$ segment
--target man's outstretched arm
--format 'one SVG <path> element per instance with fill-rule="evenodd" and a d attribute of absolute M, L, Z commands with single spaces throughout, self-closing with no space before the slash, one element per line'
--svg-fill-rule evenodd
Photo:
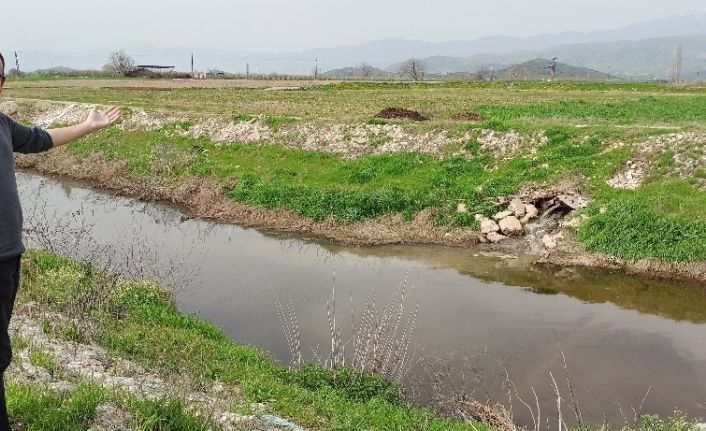
<path fill-rule="evenodd" d="M 98 111 L 96 107 L 92 107 L 87 119 L 83 122 L 73 126 L 49 129 L 46 130 L 52 139 L 54 147 L 62 146 L 96 131 L 110 126 L 118 120 L 121 114 L 121 110 L 118 107 L 112 106 L 102 111 Z"/>
<path fill-rule="evenodd" d="M 10 125 L 12 138 L 13 150 L 19 153 L 37 153 L 49 150 L 53 147 L 64 145 L 98 130 L 108 127 L 113 124 L 119 119 L 121 112 L 119 108 L 115 107 L 109 107 L 103 111 L 98 111 L 94 106 L 91 110 L 86 120 L 79 124 L 73 126 L 44 130 L 37 127 L 26 127 L 5 116 L 4 118 Z"/>

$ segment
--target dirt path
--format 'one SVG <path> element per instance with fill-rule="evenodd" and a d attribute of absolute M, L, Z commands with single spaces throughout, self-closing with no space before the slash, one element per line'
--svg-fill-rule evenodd
<path fill-rule="evenodd" d="M 89 80 L 77 79 L 35 81 L 17 81 L 9 80 L 6 85 L 7 89 L 22 88 L 110 88 L 130 90 L 149 90 L 189 88 L 224 88 L 275 89 L 295 89 L 323 84 L 334 83 L 339 81 L 293 80 L 266 80 L 244 79 L 136 79 L 95 79 Z"/>

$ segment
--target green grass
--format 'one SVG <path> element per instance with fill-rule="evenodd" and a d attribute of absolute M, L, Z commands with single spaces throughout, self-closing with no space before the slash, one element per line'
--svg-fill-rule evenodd
<path fill-rule="evenodd" d="M 656 91 L 671 92 L 701 91 L 705 89 L 703 85 L 677 86 L 661 83 L 627 82 L 602 82 L 580 81 L 553 82 L 543 81 L 451 81 L 429 82 L 374 82 L 351 81 L 319 85 L 316 89 L 334 91 L 349 90 L 403 90 L 422 89 L 426 90 L 445 89 L 480 89 L 503 90 L 534 90 L 538 89 L 560 91 L 615 91 L 652 92 Z"/>
<path fill-rule="evenodd" d="M 89 428 L 94 420 L 96 409 L 100 404 L 109 403 L 114 404 L 131 416 L 126 423 L 135 431 L 193 431 L 220 430 L 211 421 L 198 418 L 189 413 L 181 401 L 169 398 L 151 400 L 139 399 L 131 395 L 84 383 L 66 392 L 61 392 L 44 387 L 20 383 L 10 379 L 7 384 L 8 410 L 12 423 L 21 423 L 23 431 L 83 431 Z"/>
<path fill-rule="evenodd" d="M 693 262 L 706 259 L 706 214 L 702 211 L 706 206 L 706 193 L 696 191 L 686 183 L 667 181 L 647 184 L 635 191 L 607 192 L 589 208 L 590 219 L 579 229 L 579 240 L 590 250 L 600 251 L 631 260 L 637 260 L 647 258 L 657 258 L 667 261 Z"/>
<path fill-rule="evenodd" d="M 112 353 L 130 358 L 165 373 L 176 372 L 189 374 L 197 381 L 217 381 L 240 386 L 248 401 L 266 403 L 274 412 L 316 429 L 357 430 L 475 430 L 471 425 L 439 418 L 427 410 L 411 406 L 401 400 L 399 388 L 375 374 L 355 372 L 347 369 L 327 370 L 310 364 L 296 371 L 280 366 L 255 347 L 238 345 L 209 323 L 183 314 L 175 307 L 161 288 L 152 282 L 122 282 L 114 287 L 88 265 L 44 252 L 30 251 L 25 256 L 20 302 L 37 301 L 50 307 L 61 295 L 53 281 L 57 277 L 79 284 L 112 289 L 107 303 L 100 306 L 107 314 L 96 316 L 84 309 L 85 316 L 93 316 L 97 331 L 97 341 Z M 50 406 L 43 415 L 51 417 L 53 411 L 66 403 L 77 404 L 76 412 L 63 419 L 72 423 L 83 423 L 87 414 L 100 400 L 100 392 L 78 392 L 74 399 L 39 398 L 31 406 L 26 395 L 15 400 L 14 412 L 35 411 L 42 403 Z M 180 406 L 157 403 L 139 408 L 145 418 L 175 417 L 170 412 Z M 81 301 L 67 283 L 63 301 Z M 482 431 L 488 428 L 478 424 L 474 427 Z M 200 429 L 196 428 L 161 428 L 166 429 Z"/>
<path fill-rule="evenodd" d="M 608 122 L 612 124 L 631 124 L 638 123 L 667 124 L 702 121 L 706 120 L 706 96 L 696 96 L 687 98 L 676 96 L 651 96 L 632 100 L 612 101 L 608 102 L 580 100 L 561 101 L 548 103 L 501 105 L 483 105 L 478 108 L 478 112 L 486 117 L 498 121 L 505 121 L 523 119 L 554 119 L 596 121 Z"/>
<path fill-rule="evenodd" d="M 50 353 L 38 348 L 32 348 L 29 355 L 29 359 L 31 364 L 35 366 L 41 367 L 51 372 L 53 372 L 57 367 L 57 365 L 54 356 L 50 354 Z"/>
<path fill-rule="evenodd" d="M 232 117 L 233 122 L 237 123 L 242 122 L 246 122 L 251 121 L 257 118 L 258 117 L 253 115 L 247 114 L 233 114 Z"/>
<path fill-rule="evenodd" d="M 124 403 L 132 415 L 132 422 L 136 425 L 134 429 L 137 431 L 150 431 L 154 430 L 177 431 L 208 431 L 221 429 L 211 421 L 195 417 L 187 411 L 186 407 L 182 401 L 173 399 L 139 400 L 133 398 Z"/>
<path fill-rule="evenodd" d="M 296 118 L 289 117 L 285 116 L 268 116 L 265 120 L 265 124 L 275 131 L 279 130 L 282 127 L 288 124 L 290 124 L 296 121 Z"/>
<path fill-rule="evenodd" d="M 96 407 L 104 400 L 103 390 L 95 386 L 81 386 L 67 394 L 60 393 L 44 389 L 35 388 L 25 385 L 10 382 L 5 389 L 9 415 L 14 422 L 21 422 L 24 426 L 23 431 L 83 431 L 89 428 Z"/>

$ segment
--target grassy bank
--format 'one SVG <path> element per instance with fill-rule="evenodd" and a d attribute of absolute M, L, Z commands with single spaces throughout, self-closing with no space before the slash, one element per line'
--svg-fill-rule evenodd
<path fill-rule="evenodd" d="M 568 181 L 593 199 L 584 214 L 590 217 L 578 230 L 578 237 L 584 249 L 603 252 L 628 260 L 656 258 L 669 262 L 693 262 L 706 260 L 706 170 L 704 143 L 686 136 L 655 151 L 642 144 L 686 132 L 705 133 L 706 88 L 699 86 L 627 83 L 470 83 L 336 83 L 292 91 L 256 89 L 177 88 L 42 88 L 18 86 L 9 90 L 8 96 L 86 102 L 107 102 L 182 115 L 185 119 L 142 130 L 114 128 L 69 146 L 68 153 L 83 159 L 96 154 L 105 160 L 123 162 L 135 184 L 157 178 L 165 184 L 180 184 L 194 178 L 216 181 L 227 198 L 256 207 L 287 210 L 311 220 L 350 223 L 398 213 L 409 223 L 424 210 L 432 213 L 433 225 L 453 229 L 478 229 L 474 213 L 491 215 L 502 209 L 497 198 L 512 195 L 525 185 L 550 185 Z M 351 141 L 350 133 L 369 134 L 358 157 L 350 158 L 328 151 L 327 146 L 297 148 L 292 142 L 319 129 L 335 128 L 342 124 L 354 128 L 341 133 L 339 147 Z M 231 125 L 258 124 L 264 137 L 218 143 L 191 130 L 201 121 L 196 113 L 217 114 Z M 378 151 L 393 139 L 384 133 L 403 133 L 410 139 L 429 139 L 424 133 L 438 133 L 445 139 L 437 150 Z M 646 166 L 645 178 L 636 190 L 615 189 L 606 182 L 630 160 L 638 160 Z M 387 105 L 415 109 L 430 117 L 428 122 L 377 120 L 372 117 Z M 451 114 L 474 111 L 486 117 L 482 122 L 451 122 Z M 456 211 L 461 202 L 469 212 Z"/>
<path fill-rule="evenodd" d="M 295 371 L 277 364 L 256 347 L 238 345 L 209 323 L 182 313 L 174 307 L 168 294 L 154 283 L 147 281 L 127 281 L 101 272 L 86 264 L 41 251 L 28 251 L 23 260 L 23 276 L 15 319 L 20 328 L 13 336 L 15 363 L 9 374 L 8 393 L 10 413 L 14 421 L 22 422 L 26 431 L 51 431 L 98 429 L 103 417 L 122 417 L 119 426 L 139 430 L 180 430 L 263 429 L 250 423 L 272 413 L 285 417 L 309 429 L 326 430 L 489 430 L 488 426 L 480 423 L 471 424 L 437 417 L 428 410 L 408 405 L 395 385 L 375 375 L 344 369 L 330 370 L 308 364 Z M 677 415 L 665 422 L 654 416 L 644 416 L 639 423 L 620 429 L 647 431 L 696 431 L 695 423 Z M 149 390 L 142 394 L 121 385 L 110 386 L 107 382 L 130 380 L 122 374 L 127 369 L 140 369 L 145 381 L 159 377 L 169 388 L 162 393 Z M 217 414 L 193 403 L 198 394 L 211 394 L 207 388 L 219 386 L 216 399 L 205 403 L 207 407 L 219 403 L 221 410 Z M 102 356 L 91 360 L 106 363 L 105 367 L 81 364 L 72 368 L 66 358 L 84 357 L 86 348 Z M 236 427 L 225 427 L 219 419 L 228 414 L 238 418 Z M 109 380 L 101 379 L 101 372 L 107 373 Z M 43 380 L 36 378 L 43 374 L 51 375 Z"/>
<path fill-rule="evenodd" d="M 88 265 L 43 252 L 33 251 L 25 255 L 19 309 L 34 303 L 34 309 L 52 310 L 70 318 L 61 320 L 47 315 L 42 322 L 43 332 L 63 340 L 81 343 L 94 343 L 105 348 L 108 357 L 127 358 L 162 374 L 179 376 L 180 381 L 191 380 L 196 387 L 209 387 L 217 382 L 237 389 L 242 395 L 243 400 L 234 399 L 231 408 L 234 413 L 251 412 L 253 403 L 265 403 L 265 411 L 284 416 L 312 429 L 363 430 L 461 430 L 488 429 L 480 424 L 473 425 L 437 418 L 430 411 L 405 404 L 396 386 L 373 374 L 359 373 L 345 369 L 330 371 L 313 365 L 291 370 L 277 364 L 256 347 L 238 345 L 213 326 L 199 319 L 182 314 L 172 304 L 168 295 L 155 284 L 147 281 L 129 282 L 106 276 Z M 109 400 L 125 408 L 141 426 L 148 420 L 164 421 L 163 427 L 145 427 L 139 429 L 171 429 L 175 430 L 218 429 L 210 421 L 199 419 L 188 412 L 179 400 L 168 398 L 150 402 L 82 382 L 79 386 L 63 396 L 52 390 L 33 388 L 13 382 L 10 392 L 12 414 L 33 429 L 79 429 L 89 421 L 97 405 Z M 45 351 L 36 362 L 61 367 Z M 44 426 L 49 423 L 62 424 L 60 428 Z M 60 412 L 64 412 L 61 421 L 53 422 Z"/>

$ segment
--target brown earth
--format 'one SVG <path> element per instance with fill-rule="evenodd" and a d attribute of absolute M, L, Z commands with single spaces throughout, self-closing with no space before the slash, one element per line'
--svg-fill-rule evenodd
<path fill-rule="evenodd" d="M 80 79 L 73 79 L 50 81 L 7 81 L 6 89 L 27 88 L 87 88 L 142 89 L 166 89 L 189 88 L 246 88 L 253 89 L 264 88 L 299 88 L 317 85 L 324 83 L 335 83 L 340 81 L 290 80 L 260 79 L 161 79 L 132 78 L 128 79 L 94 79 L 90 80 Z"/>
<path fill-rule="evenodd" d="M 485 121 L 486 119 L 485 117 L 477 113 L 473 112 L 465 112 L 467 113 L 462 113 L 456 114 L 451 116 L 450 119 L 456 121 Z"/>
<path fill-rule="evenodd" d="M 383 110 L 374 116 L 374 118 L 389 119 L 408 119 L 414 121 L 427 121 L 430 119 L 423 115 L 418 112 L 405 109 L 401 108 L 395 108 L 391 107 Z"/>
<path fill-rule="evenodd" d="M 434 211 L 427 209 L 418 214 L 412 222 L 406 222 L 401 214 L 392 214 L 369 220 L 346 224 L 334 220 L 314 221 L 285 210 L 270 210 L 246 205 L 227 198 L 221 192 L 223 185 L 214 181 L 196 178 L 190 178 L 180 183 L 167 182 L 156 178 L 139 181 L 131 179 L 124 164 L 103 159 L 96 155 L 85 158 L 74 157 L 61 150 L 54 150 L 52 156 L 38 155 L 17 155 L 17 168 L 45 174 L 62 176 L 87 182 L 90 186 L 112 190 L 124 195 L 147 201 L 159 201 L 173 203 L 182 207 L 189 216 L 235 223 L 242 226 L 286 232 L 327 239 L 341 244 L 358 246 L 394 244 L 434 244 L 465 247 L 478 246 L 486 250 L 513 254 L 529 252 L 530 244 L 522 238 L 513 239 L 499 244 L 479 244 L 479 232 L 434 226 Z M 672 263 L 649 259 L 633 262 L 625 261 L 605 254 L 587 252 L 579 244 L 574 233 L 564 230 L 564 238 L 556 249 L 537 257 L 537 263 L 565 266 L 580 266 L 632 273 L 661 278 L 695 281 L 706 283 L 706 262 L 684 263 Z"/>

